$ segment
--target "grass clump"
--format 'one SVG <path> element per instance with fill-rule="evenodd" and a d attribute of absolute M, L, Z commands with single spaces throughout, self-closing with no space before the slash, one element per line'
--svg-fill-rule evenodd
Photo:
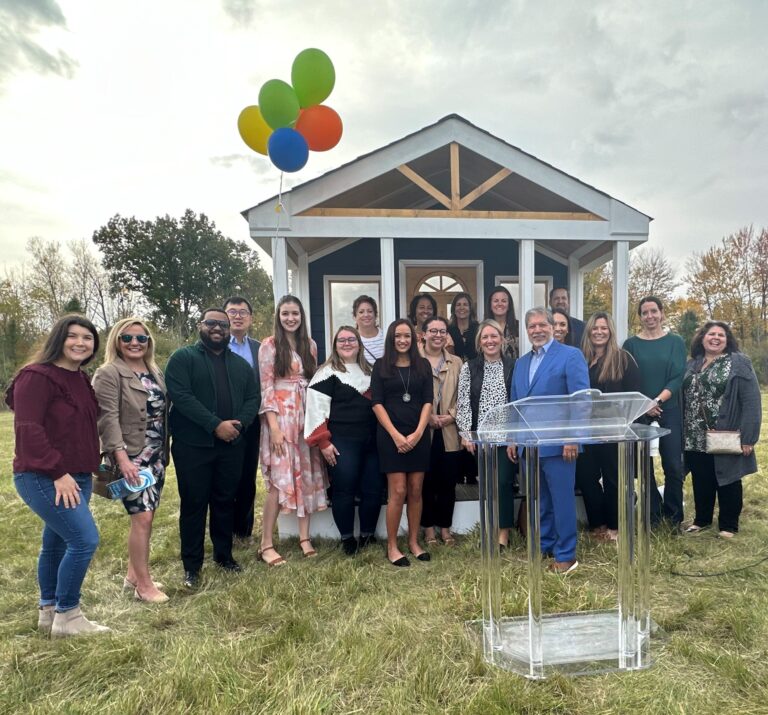
<path fill-rule="evenodd" d="M 120 506 L 96 498 L 92 506 L 103 539 L 83 588 L 84 612 L 115 630 L 106 637 L 53 641 L 36 634 L 36 564 L 41 524 L 16 495 L 11 478 L 12 415 L 0 413 L 0 683 L 0 713 L 165 713 L 387 713 L 525 714 L 692 713 L 765 714 L 768 700 L 768 561 L 768 489 L 758 474 L 746 479 L 742 530 L 733 542 L 723 542 L 712 530 L 693 537 L 654 533 L 652 547 L 652 616 L 664 631 L 653 641 L 654 667 L 642 672 L 532 682 L 485 664 L 468 622 L 481 616 L 478 534 L 462 537 L 456 548 L 434 547 L 432 562 L 401 570 L 389 567 L 379 546 L 350 559 L 332 542 L 317 541 L 318 559 L 303 560 L 295 538 L 279 545 L 289 564 L 279 569 L 268 569 L 256 559 L 255 548 L 240 548 L 234 553 L 245 571 L 234 577 L 205 564 L 202 587 L 194 594 L 182 589 L 178 536 L 178 496 L 172 469 L 156 520 L 152 554 L 153 576 L 164 582 L 172 601 L 158 608 L 136 602 L 122 591 L 127 518 Z M 580 568 L 566 579 L 551 577 L 544 580 L 543 599 L 546 611 L 592 610 L 616 606 L 615 549 L 579 539 Z M 503 557 L 504 613 L 513 617 L 527 612 L 523 541 L 517 541 Z M 768 450 L 758 445 L 758 462 L 767 465 Z M 692 517 L 690 484 L 685 485 L 687 514 Z"/>

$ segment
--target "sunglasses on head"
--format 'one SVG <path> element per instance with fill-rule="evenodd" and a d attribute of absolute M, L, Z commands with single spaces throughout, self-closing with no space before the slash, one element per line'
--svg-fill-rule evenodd
<path fill-rule="evenodd" d="M 222 329 L 228 329 L 230 326 L 229 322 L 225 320 L 207 319 L 202 321 L 201 320 L 201 324 L 211 329 L 215 327 L 218 327 Z"/>
<path fill-rule="evenodd" d="M 125 344 L 129 344 L 135 339 L 138 343 L 143 344 L 147 343 L 150 337 L 146 335 L 135 335 L 121 334 L 119 337 L 120 341 Z"/>

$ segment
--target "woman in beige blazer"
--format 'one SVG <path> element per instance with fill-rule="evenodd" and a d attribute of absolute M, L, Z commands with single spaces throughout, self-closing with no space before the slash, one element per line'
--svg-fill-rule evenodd
<path fill-rule="evenodd" d="M 168 402 L 164 378 L 154 359 L 154 341 L 146 324 L 138 318 L 127 318 L 117 322 L 110 332 L 106 347 L 104 364 L 96 371 L 93 382 L 100 409 L 98 424 L 102 452 L 118 467 L 122 475 L 131 483 L 139 483 L 139 469 L 150 469 L 157 482 L 144 490 L 124 498 L 123 503 L 131 519 L 128 541 L 128 565 L 123 587 L 134 590 L 135 599 L 155 603 L 168 601 L 168 596 L 159 589 L 162 585 L 152 581 L 149 571 L 149 547 L 154 513 L 158 506 L 164 482 L 165 467 L 168 461 L 167 426 Z"/>
<path fill-rule="evenodd" d="M 433 376 L 433 410 L 430 419 L 432 438 L 429 469 L 425 474 L 423 486 L 423 507 L 421 521 L 427 545 L 437 544 L 436 527 L 440 529 L 440 537 L 446 545 L 452 545 L 456 542 L 451 532 L 451 527 L 455 502 L 455 487 L 460 467 L 461 445 L 455 422 L 458 381 L 462 360 L 446 350 L 449 323 L 442 317 L 429 317 L 421 327 L 425 340 L 422 354 L 429 361 Z"/>

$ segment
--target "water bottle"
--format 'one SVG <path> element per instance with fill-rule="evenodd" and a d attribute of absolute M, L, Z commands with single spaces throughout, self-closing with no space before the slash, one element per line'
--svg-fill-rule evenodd
<path fill-rule="evenodd" d="M 138 474 L 141 481 L 138 485 L 131 484 L 124 478 L 111 482 L 107 486 L 111 499 L 120 499 L 142 491 L 155 484 L 156 480 L 151 470 L 147 468 L 142 468 Z"/>
<path fill-rule="evenodd" d="M 649 446 L 649 450 L 651 458 L 659 456 L 659 437 L 656 437 L 650 440 Z M 653 420 L 650 425 L 652 427 L 659 428 L 659 423 L 657 420 Z"/>

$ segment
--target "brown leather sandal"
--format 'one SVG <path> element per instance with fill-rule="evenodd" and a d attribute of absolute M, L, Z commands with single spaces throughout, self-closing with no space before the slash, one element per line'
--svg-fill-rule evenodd
<path fill-rule="evenodd" d="M 259 548 L 257 551 L 257 557 L 265 563 L 269 567 L 274 567 L 282 565 L 286 563 L 286 561 L 276 550 L 273 545 L 268 545 L 267 547 Z M 264 558 L 264 553 L 272 550 L 277 556 L 270 560 Z"/>
<path fill-rule="evenodd" d="M 312 558 L 317 556 L 317 551 L 313 548 L 308 549 L 310 550 L 305 551 L 302 549 L 303 556 L 306 558 Z M 299 545 L 306 543 L 311 544 L 311 539 L 307 538 L 308 539 L 303 539 L 299 541 Z"/>

